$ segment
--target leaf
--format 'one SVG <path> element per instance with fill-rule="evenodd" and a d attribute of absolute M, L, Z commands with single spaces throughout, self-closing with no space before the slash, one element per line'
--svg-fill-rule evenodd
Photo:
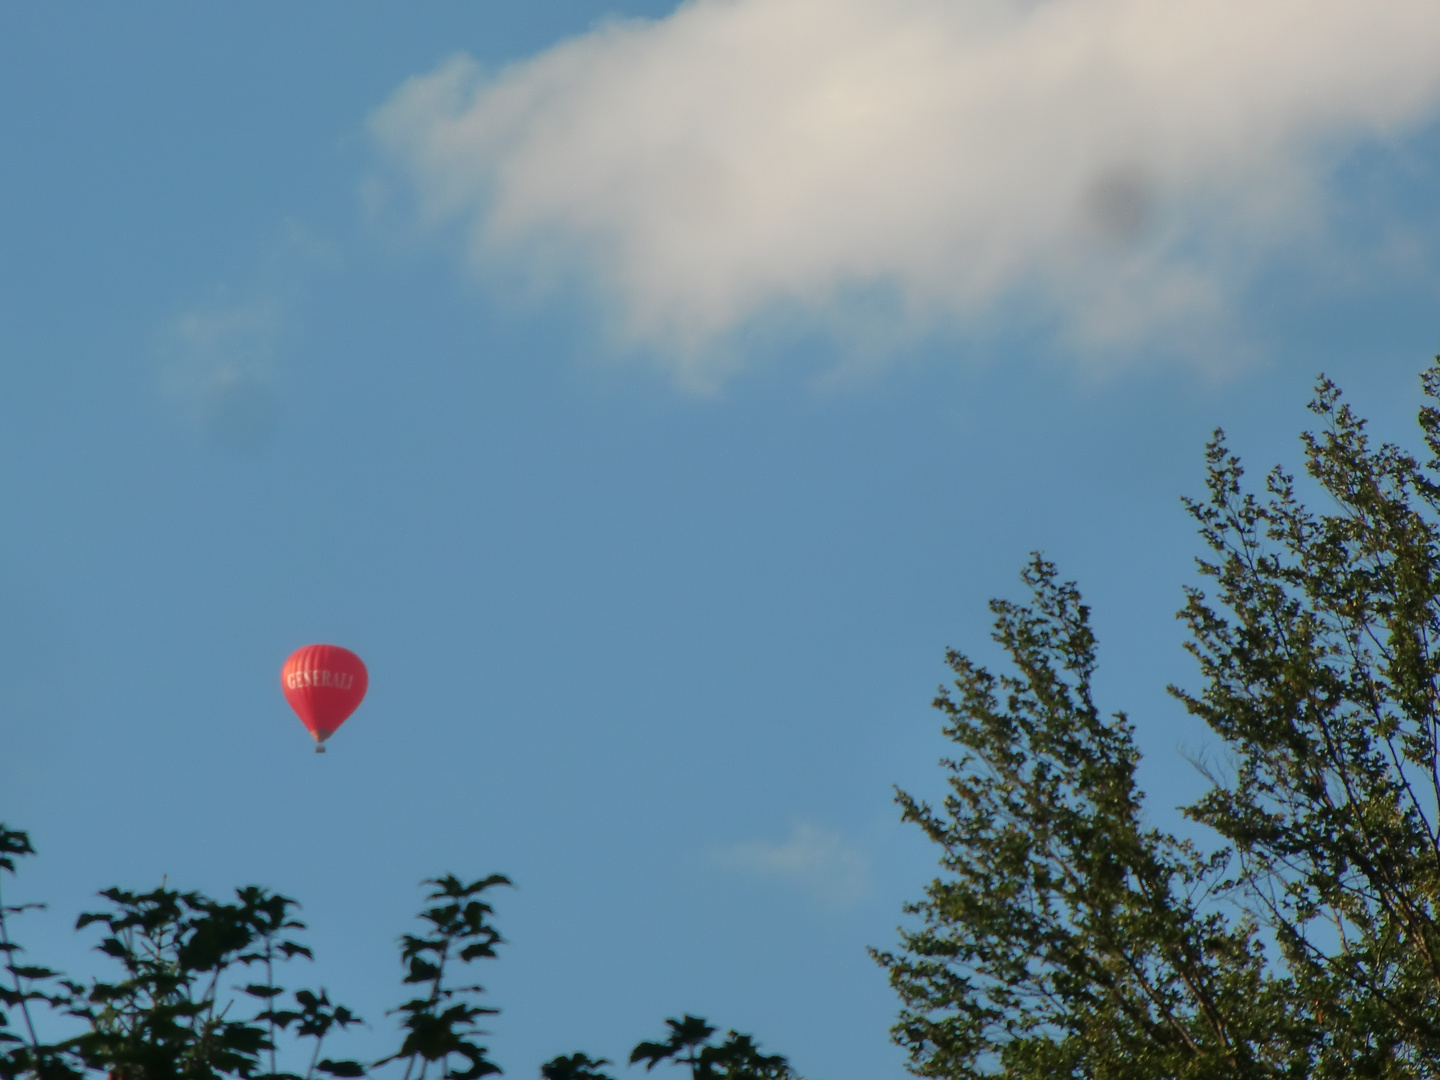
<path fill-rule="evenodd" d="M 608 1059 L 593 1059 L 583 1053 L 575 1053 L 567 1056 L 559 1056 L 540 1066 L 540 1073 L 542 1080 L 615 1080 L 609 1074 L 601 1071 L 603 1066 L 611 1064 Z"/>
<path fill-rule="evenodd" d="M 14 857 L 34 854 L 34 849 L 31 844 L 28 834 L 22 831 L 12 830 L 0 822 L 0 869 L 13 872 L 15 868 Z"/>
<path fill-rule="evenodd" d="M 478 1080 L 482 1077 L 501 1074 L 501 1069 L 487 1058 L 485 1049 L 463 1042 L 453 1051 L 458 1055 L 466 1058 L 470 1063 L 469 1067 L 461 1070 L 447 1070 L 445 1076 L 450 1080 Z"/>
<path fill-rule="evenodd" d="M 12 975 L 21 979 L 34 980 L 39 980 L 51 978 L 59 974 L 59 973 L 47 968 L 36 966 L 20 966 L 16 965 L 9 968 Z"/>
<path fill-rule="evenodd" d="M 317 1063 L 316 1068 L 320 1071 L 339 1077 L 361 1077 L 366 1075 L 366 1070 L 360 1063 L 348 1060 L 336 1061 L 325 1059 Z"/>
<path fill-rule="evenodd" d="M 677 1052 L 675 1048 L 665 1044 L 649 1042 L 642 1042 L 632 1050 L 629 1060 L 630 1065 L 642 1061 L 646 1062 L 647 1070 L 653 1068 L 655 1064 L 672 1056 Z"/>
<path fill-rule="evenodd" d="M 417 957 L 410 960 L 409 969 L 404 981 L 410 984 L 427 982 L 436 978 L 440 973 L 440 968 L 437 964 L 422 960 Z"/>

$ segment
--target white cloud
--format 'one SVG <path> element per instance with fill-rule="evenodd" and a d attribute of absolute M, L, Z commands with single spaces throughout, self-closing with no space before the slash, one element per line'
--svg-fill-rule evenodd
<path fill-rule="evenodd" d="M 255 452 L 267 446 L 281 429 L 286 362 L 293 350 L 297 328 L 293 310 L 301 306 L 307 280 L 317 272 L 343 270 L 344 255 L 332 242 L 294 218 L 284 220 L 265 248 L 248 288 L 215 287 L 208 298 L 180 311 L 158 328 L 159 388 L 187 424 L 219 450 Z"/>
<path fill-rule="evenodd" d="M 847 846 L 839 835 L 805 823 L 798 823 L 793 828 L 789 840 L 779 844 L 756 841 L 736 844 L 716 849 L 713 855 L 718 865 L 730 869 L 790 880 L 811 889 L 830 902 L 848 904 L 864 898 L 871 891 L 868 861 L 862 853 Z"/>
<path fill-rule="evenodd" d="M 542 283 L 579 265 L 613 305 L 623 339 L 670 355 L 678 377 L 703 384 L 725 336 L 758 318 L 798 312 L 822 322 L 845 316 L 855 296 L 876 288 L 891 297 L 894 329 L 947 323 L 974 331 L 1021 317 L 1054 325 L 1062 339 L 1096 356 L 1213 334 L 1258 259 L 1323 231 L 1327 181 L 1336 162 L 1361 142 L 1395 140 L 1434 118 L 1440 98 L 1440 5 L 1425 0 L 691 0 L 660 21 L 613 21 L 494 74 L 461 55 L 406 83 L 371 117 L 374 134 L 412 182 L 430 222 L 462 222 L 477 263 L 523 267 Z"/>
<path fill-rule="evenodd" d="M 268 445 L 278 426 L 278 397 L 275 390 L 275 342 L 281 322 L 276 304 L 259 303 L 247 305 L 215 305 L 184 312 L 164 327 L 161 387 L 203 437 L 222 449 L 250 452 Z"/>

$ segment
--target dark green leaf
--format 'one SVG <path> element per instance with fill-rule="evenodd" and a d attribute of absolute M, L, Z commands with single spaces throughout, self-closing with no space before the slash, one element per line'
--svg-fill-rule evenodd
<path fill-rule="evenodd" d="M 360 1063 L 346 1060 L 334 1061 L 325 1058 L 316 1064 L 318 1070 L 337 1077 L 360 1077 L 366 1075 L 366 1070 Z"/>

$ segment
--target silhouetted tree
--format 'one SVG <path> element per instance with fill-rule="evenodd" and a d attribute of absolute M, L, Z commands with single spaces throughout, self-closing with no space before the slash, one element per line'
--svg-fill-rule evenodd
<path fill-rule="evenodd" d="M 648 1071 L 663 1061 L 690 1067 L 692 1080 L 790 1080 L 795 1076 L 784 1056 L 761 1054 L 751 1036 L 729 1031 L 724 1042 L 716 1045 L 710 1041 L 716 1030 L 701 1018 L 687 1014 L 680 1020 L 666 1019 L 669 1034 L 664 1042 L 642 1042 L 633 1049 L 630 1063 L 644 1062 Z"/>
<path fill-rule="evenodd" d="M 612 1063 L 606 1059 L 592 1059 L 584 1053 L 576 1053 L 568 1056 L 560 1056 L 541 1066 L 540 1073 L 543 1080 L 613 1080 L 612 1076 L 600 1070 L 604 1066 Z"/>
<path fill-rule="evenodd" d="M 18 960 L 19 946 L 9 937 L 8 918 L 25 908 L 0 904 L 0 944 L 9 985 L 0 989 L 0 1007 L 20 1013 L 19 1030 L 0 1010 L 0 1078 L 36 1077 L 40 1080 L 78 1080 L 93 1071 L 107 1072 L 112 1080 L 213 1080 L 230 1075 L 248 1080 L 313 1080 L 316 1074 L 356 1078 L 387 1062 L 404 1062 L 404 1079 L 424 1078 L 433 1066 L 439 1080 L 474 1080 L 500 1071 L 478 1040 L 477 1018 L 496 1011 L 476 1004 L 479 985 L 456 985 L 447 979 L 453 966 L 493 957 L 500 937 L 487 920 L 493 911 L 480 894 L 508 880 L 494 874 L 469 884 L 449 875 L 430 882 L 429 906 L 421 912 L 427 934 L 401 938 L 404 983 L 422 986 L 424 993 L 398 1007 L 404 1037 L 396 1053 L 371 1064 L 320 1057 L 326 1035 L 360 1021 L 346 1006 L 331 1003 L 326 990 L 295 990 L 288 1005 L 275 978 L 275 963 L 312 955 L 291 933 L 305 928 L 294 916 L 295 901 L 253 886 L 236 890 L 235 902 L 220 902 L 197 893 L 164 888 L 140 894 L 112 888 L 99 895 L 109 902 L 108 910 L 80 915 L 76 929 L 99 926 L 105 931 L 97 950 L 120 966 L 118 977 L 81 983 Z M 313 1043 L 304 1075 L 276 1070 L 276 1048 L 282 1031 Z M 54 1042 L 42 1040 L 33 1012 L 37 1007 L 79 1022 L 79 1034 Z M 15 857 L 34 853 L 27 834 L 0 827 L 0 875 L 15 872 Z M 264 975 L 230 989 L 249 972 Z M 241 1002 L 246 997 L 257 1004 L 248 1016 Z"/>
<path fill-rule="evenodd" d="M 498 1012 L 477 1002 L 482 986 L 455 981 L 456 968 L 494 957 L 501 937 L 490 921 L 494 911 L 484 894 L 510 881 L 496 874 L 470 882 L 448 875 L 423 883 L 431 887 L 419 916 L 425 931 L 400 937 L 403 985 L 417 987 L 417 994 L 392 1011 L 400 1017 L 401 1042 L 395 1052 L 371 1063 L 320 1056 L 327 1035 L 361 1020 L 322 989 L 287 992 L 275 982 L 275 964 L 312 954 L 292 934 L 303 929 L 292 899 L 254 887 L 238 889 L 233 904 L 161 887 L 148 893 L 104 890 L 108 910 L 80 915 L 76 928 L 104 927 L 98 951 L 120 966 L 118 978 L 79 983 L 49 969 L 19 962 L 20 947 L 9 937 L 9 918 L 34 905 L 5 906 L 0 895 L 0 948 L 6 985 L 0 985 L 0 1080 L 85 1080 L 102 1071 L 111 1080 L 316 1080 L 316 1073 L 339 1078 L 365 1077 L 390 1064 L 402 1080 L 459 1080 L 475 1080 L 501 1072 L 482 1043 L 478 1020 Z M 631 1059 L 689 1065 L 694 1080 L 792 1080 L 784 1057 L 761 1054 L 750 1037 L 730 1031 L 725 1042 L 711 1046 L 712 1027 L 688 1014 L 682 1022 L 670 1020 L 670 1042 L 640 1044 Z M 541 1065 L 541 1080 L 614 1080 L 601 1069 L 611 1062 L 575 1052 Z M 0 878 L 15 871 L 17 858 L 35 853 L 27 834 L 0 826 Z M 282 1033 L 311 1043 L 304 1075 L 277 1070 L 277 1051 Z M 36 1010 L 78 1022 L 78 1034 L 52 1042 L 41 1037 Z"/>

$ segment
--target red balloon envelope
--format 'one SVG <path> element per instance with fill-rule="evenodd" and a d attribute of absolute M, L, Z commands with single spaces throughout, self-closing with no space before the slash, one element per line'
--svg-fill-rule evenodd
<path fill-rule="evenodd" d="M 358 707 L 367 691 L 368 679 L 366 668 L 358 656 L 346 649 L 334 645 L 319 644 L 301 647 L 289 657 L 282 668 L 281 683 L 286 699 L 317 743 L 316 752 L 324 752 L 323 744 Z"/>

